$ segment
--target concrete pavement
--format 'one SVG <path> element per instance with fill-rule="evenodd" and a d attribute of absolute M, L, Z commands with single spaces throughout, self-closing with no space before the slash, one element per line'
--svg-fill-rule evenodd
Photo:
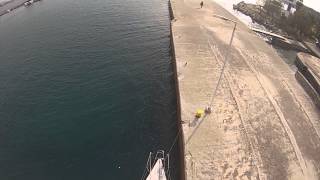
<path fill-rule="evenodd" d="M 224 59 L 224 54 L 232 32 L 233 23 L 212 16 L 216 14 L 236 20 L 231 14 L 213 2 L 204 0 L 204 8 L 200 9 L 200 1 L 192 0 L 171 0 L 174 17 L 172 25 L 176 59 L 181 108 L 181 118 L 184 122 L 183 129 L 185 143 L 186 179 L 320 179 L 320 113 L 294 77 L 294 73 L 271 47 L 240 22 L 238 24 L 230 58 L 220 86 L 214 99 L 212 113 L 199 119 L 195 119 L 195 110 L 208 106 L 213 95 Z"/>

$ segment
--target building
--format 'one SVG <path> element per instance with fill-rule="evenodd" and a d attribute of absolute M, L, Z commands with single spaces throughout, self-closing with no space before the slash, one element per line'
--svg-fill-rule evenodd
<path fill-rule="evenodd" d="M 297 4 L 303 4 L 303 0 L 281 0 L 284 8 L 283 11 L 286 16 L 289 16 L 287 15 L 291 14 L 296 11 L 297 7 Z"/>

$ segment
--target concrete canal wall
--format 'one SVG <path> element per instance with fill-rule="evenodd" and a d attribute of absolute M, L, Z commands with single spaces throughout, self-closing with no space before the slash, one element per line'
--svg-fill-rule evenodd
<path fill-rule="evenodd" d="M 11 12 L 12 11 L 20 7 L 24 6 L 24 2 L 25 3 L 31 0 L 13 0 L 9 2 L 2 6 L 0 6 L 0 16 L 4 15 Z M 36 2 L 41 0 L 35 0 L 37 1 L 33 1 Z"/>
<path fill-rule="evenodd" d="M 298 69 L 296 73 L 296 77 L 297 79 L 306 91 L 310 96 L 315 104 L 320 108 L 320 59 L 318 58 L 305 53 L 298 53 L 296 58 L 296 62 L 295 62 Z"/>
<path fill-rule="evenodd" d="M 175 85 L 177 101 L 177 118 L 178 116 L 177 123 L 178 130 L 177 135 L 177 145 L 179 146 L 180 156 L 180 166 L 181 170 L 180 175 L 181 180 L 185 180 L 186 179 L 185 168 L 185 161 L 184 157 L 185 151 L 184 140 L 184 136 L 182 132 L 181 116 L 181 112 L 180 93 L 178 79 L 176 59 L 174 42 L 173 39 L 172 25 L 172 21 L 174 21 L 174 15 L 171 3 L 171 1 L 169 0 L 168 3 L 170 19 L 170 39 L 171 53 L 172 57 L 174 74 L 175 80 Z"/>

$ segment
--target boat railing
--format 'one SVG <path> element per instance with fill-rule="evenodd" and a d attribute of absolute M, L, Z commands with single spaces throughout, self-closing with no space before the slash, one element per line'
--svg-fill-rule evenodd
<path fill-rule="evenodd" d="M 148 158 L 146 165 L 145 170 L 141 178 L 141 180 L 145 180 L 149 173 L 150 173 L 157 162 L 157 160 L 161 160 L 163 165 L 164 171 L 168 180 L 172 179 L 170 178 L 170 156 L 169 154 L 165 154 L 164 150 L 159 150 L 155 153 L 150 152 Z"/>

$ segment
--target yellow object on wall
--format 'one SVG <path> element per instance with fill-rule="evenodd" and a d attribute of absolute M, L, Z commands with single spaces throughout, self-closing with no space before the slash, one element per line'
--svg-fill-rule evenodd
<path fill-rule="evenodd" d="M 201 118 L 204 114 L 204 110 L 202 109 L 198 109 L 196 112 L 195 118 L 196 117 L 197 118 Z"/>

